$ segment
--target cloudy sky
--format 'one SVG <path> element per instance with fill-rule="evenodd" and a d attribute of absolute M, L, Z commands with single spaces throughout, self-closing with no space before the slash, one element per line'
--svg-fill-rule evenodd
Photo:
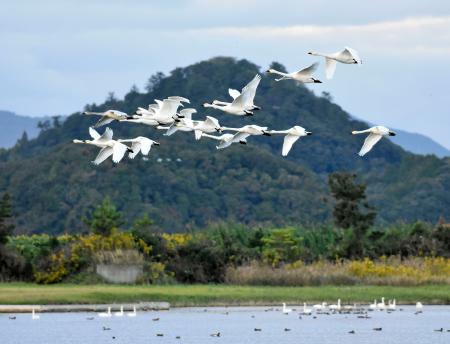
<path fill-rule="evenodd" d="M 55 0 L 25 1 L 0 2 L 0 109 L 34 116 L 72 113 L 83 108 L 86 103 L 103 101 L 110 90 L 121 97 L 135 84 L 142 89 L 149 76 L 158 70 L 164 72 L 219 55 L 246 58 L 265 68 L 274 60 L 282 63 L 290 70 L 295 70 L 314 62 L 315 58 L 305 53 L 310 50 L 333 52 L 349 46 L 358 50 L 363 60 L 363 66 L 338 65 L 334 79 L 320 85 L 311 85 L 318 92 L 329 91 L 336 102 L 353 115 L 374 123 L 426 134 L 450 149 L 450 0 L 369 1 L 353 0 L 330 1 L 200 0 L 146 1 L 83 0 L 73 1 Z M 322 68 L 317 75 L 324 79 Z"/>

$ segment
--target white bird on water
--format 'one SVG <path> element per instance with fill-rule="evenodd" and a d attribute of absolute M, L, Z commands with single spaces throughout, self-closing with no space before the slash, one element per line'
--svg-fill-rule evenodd
<path fill-rule="evenodd" d="M 115 312 L 114 315 L 120 317 L 124 315 L 123 306 L 122 307 L 121 305 L 120 310 L 119 312 Z"/>
<path fill-rule="evenodd" d="M 388 303 L 387 309 L 390 311 L 395 311 L 396 309 L 396 299 L 393 299 L 392 303 L 390 299 L 389 301 L 389 305 Z"/>
<path fill-rule="evenodd" d="M 90 126 L 89 132 L 93 140 L 73 140 L 74 143 L 78 143 L 92 145 L 102 148 L 93 162 L 96 166 L 100 164 L 112 155 L 112 159 L 114 163 L 119 163 L 122 159 L 127 151 L 134 152 L 129 147 L 122 143 L 118 141 L 112 139 L 113 135 L 113 131 L 109 128 L 106 128 L 105 132 L 101 135 L 94 129 Z"/>
<path fill-rule="evenodd" d="M 152 146 L 153 145 L 159 146 L 161 144 L 157 142 L 147 138 L 145 137 L 139 136 L 133 139 L 119 139 L 118 142 L 123 143 L 132 143 L 131 148 L 131 152 L 130 150 L 129 157 L 130 159 L 134 159 L 140 151 L 142 155 L 147 156 L 149 153 Z"/>
<path fill-rule="evenodd" d="M 333 304 L 329 306 L 329 309 L 332 310 L 336 311 L 337 309 L 337 311 L 341 310 L 342 306 L 341 308 L 341 299 L 338 299 L 338 303 L 337 304 Z"/>
<path fill-rule="evenodd" d="M 325 57 L 326 65 L 326 75 L 327 79 L 331 79 L 333 77 L 336 67 L 337 62 L 348 64 L 361 64 L 362 62 L 357 51 L 346 46 L 344 50 L 334 53 L 321 53 L 313 51 L 308 52 L 308 54 L 316 56 L 320 56 Z"/>
<path fill-rule="evenodd" d="M 33 306 L 32 311 L 32 315 L 31 313 L 32 320 L 39 320 L 40 318 L 40 316 L 35 313 L 35 309 Z"/>
<path fill-rule="evenodd" d="M 292 309 L 286 307 L 286 303 L 283 303 L 282 306 L 283 306 L 282 309 L 283 314 L 288 314 L 292 312 Z"/>
<path fill-rule="evenodd" d="M 312 309 L 307 307 L 307 305 L 305 302 L 303 305 L 303 310 L 302 314 L 307 315 L 311 315 L 312 311 Z"/>
<path fill-rule="evenodd" d="M 125 113 L 117 110 L 108 110 L 104 112 L 96 112 L 86 111 L 82 113 L 85 115 L 93 115 L 102 116 L 98 122 L 94 125 L 94 128 L 97 128 L 101 126 L 106 125 L 114 121 L 119 121 L 129 119 L 133 118 L 132 117 Z"/>
<path fill-rule="evenodd" d="M 261 76 L 257 74 L 240 92 L 234 89 L 229 89 L 229 94 L 233 99 L 232 103 L 215 100 L 210 104 L 205 102 L 203 105 L 205 107 L 210 107 L 234 115 L 242 116 L 249 115 L 253 115 L 253 110 L 260 110 L 260 107 L 254 105 L 254 98 L 256 94 L 256 90 L 261 80 Z"/>
<path fill-rule="evenodd" d="M 274 130 L 268 131 L 269 134 L 286 134 L 286 135 L 284 139 L 282 150 L 282 156 L 287 156 L 293 145 L 300 137 L 312 135 L 312 133 L 307 131 L 303 127 L 299 126 L 295 126 L 291 128 L 290 129 L 278 131 Z"/>
<path fill-rule="evenodd" d="M 110 317 L 112 316 L 111 311 L 111 307 L 108 307 L 107 312 L 103 312 L 99 313 L 98 314 L 99 317 Z"/>
<path fill-rule="evenodd" d="M 381 299 L 381 302 L 377 304 L 377 308 L 380 310 L 385 310 L 386 308 L 385 299 L 383 296 Z"/>
<path fill-rule="evenodd" d="M 318 62 L 311 64 L 310 66 L 298 71 L 290 73 L 285 73 L 271 68 L 266 71 L 267 73 L 280 75 L 282 77 L 278 79 L 274 81 L 288 80 L 292 79 L 303 83 L 322 83 L 321 81 L 312 77 L 312 74 L 316 71 L 319 64 Z"/>
<path fill-rule="evenodd" d="M 370 133 L 369 134 L 366 138 L 362 147 L 358 155 L 363 156 L 370 151 L 377 142 L 384 136 L 394 136 L 397 134 L 396 133 L 383 126 L 375 126 L 368 129 L 359 131 L 352 131 L 352 134 L 355 135 L 359 134 Z"/>
<path fill-rule="evenodd" d="M 137 306 L 133 306 L 133 312 L 127 313 L 127 316 L 130 317 L 135 317 L 137 316 L 136 307 Z"/>

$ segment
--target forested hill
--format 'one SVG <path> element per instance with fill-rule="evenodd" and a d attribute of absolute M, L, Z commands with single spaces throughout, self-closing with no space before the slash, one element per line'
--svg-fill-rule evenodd
<path fill-rule="evenodd" d="M 232 221 L 252 224 L 275 225 L 324 221 L 330 217 L 332 207 L 326 182 L 328 173 L 338 170 L 355 171 L 368 185 L 369 201 L 379 209 L 379 221 L 412 221 L 418 219 L 433 221 L 450 213 L 450 161 L 432 156 L 418 156 L 406 152 L 388 140 L 382 140 L 364 159 L 356 155 L 364 138 L 350 136 L 351 130 L 366 128 L 367 124 L 352 119 L 348 114 L 326 97 L 315 96 L 311 91 L 290 81 L 275 83 L 272 78 L 264 76 L 258 89 L 255 103 L 263 108 L 252 117 L 238 118 L 210 109 L 206 112 L 200 104 L 215 99 L 226 100 L 228 87 L 239 89 L 261 70 L 246 60 L 237 61 L 231 58 L 216 58 L 183 68 L 177 68 L 168 76 L 156 75 L 151 78 L 146 92 L 140 93 L 134 87 L 121 101 L 111 97 L 103 104 L 86 106 L 92 110 L 115 109 L 131 113 L 139 106 L 146 106 L 156 98 L 161 99 L 171 95 L 186 96 L 199 111 L 195 118 L 202 119 L 207 114 L 217 117 L 222 125 L 237 126 L 254 123 L 276 129 L 285 129 L 295 125 L 302 125 L 314 134 L 298 141 L 286 159 L 281 156 L 282 137 L 251 137 L 248 145 L 234 145 L 228 149 L 217 151 L 212 140 L 195 141 L 192 133 L 177 133 L 168 138 L 154 128 L 133 124 L 113 124 L 114 136 L 120 138 L 142 135 L 161 141 L 161 146 L 153 148 L 148 161 L 125 159 L 115 167 L 109 161 L 97 167 L 89 163 L 97 154 L 97 148 L 71 144 L 72 138 L 88 138 L 88 126 L 93 124 L 96 119 L 76 113 L 67 118 L 61 126 L 43 131 L 36 139 L 21 143 L 0 154 L 0 192 L 7 191 L 13 196 L 19 232 L 77 232 L 85 228 L 81 218 L 105 197 L 109 196 L 129 221 L 146 213 L 164 230 L 171 231 L 204 226 L 211 222 Z M 280 64 L 274 64 L 277 69 L 284 69 Z"/>

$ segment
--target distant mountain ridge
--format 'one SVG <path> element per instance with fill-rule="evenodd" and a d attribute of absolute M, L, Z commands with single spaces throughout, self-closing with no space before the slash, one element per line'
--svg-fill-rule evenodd
<path fill-rule="evenodd" d="M 133 89 L 122 99 L 109 98 L 105 103 L 87 105 L 86 110 L 103 111 L 109 108 L 131 113 L 137 108 L 172 95 L 187 97 L 198 111 L 194 119 L 203 119 L 206 114 L 217 117 L 223 126 L 234 127 L 252 123 L 278 130 L 300 125 L 314 134 L 298 141 L 286 158 L 281 156 L 282 137 L 250 137 L 247 145 L 234 145 L 221 151 L 215 150 L 216 142 L 203 138 L 197 142 L 191 133 L 180 132 L 166 138 L 161 131 L 146 126 L 129 123 L 113 123 L 114 138 L 146 136 L 162 143 L 151 151 L 149 159 L 125 159 L 115 167 L 109 160 L 96 168 L 90 163 L 99 151 L 93 147 L 72 144 L 72 140 L 88 138 L 88 127 L 95 123 L 95 118 L 76 113 L 68 117 L 61 125 L 42 131 L 37 138 L 0 152 L 0 193 L 7 191 L 12 195 L 18 232 L 80 232 L 86 228 L 81 219 L 107 196 L 124 213 L 125 229 L 138 217 L 148 213 L 158 228 L 167 231 L 180 231 L 204 227 L 213 222 L 224 221 L 259 226 L 272 226 L 325 222 L 331 219 L 333 204 L 327 185 L 328 173 L 345 170 L 356 173 L 367 186 L 368 202 L 377 208 L 379 223 L 422 220 L 436 222 L 450 213 L 450 158 L 440 159 L 433 155 L 421 156 L 409 153 L 387 139 L 381 140 L 370 153 L 362 158 L 357 155 L 365 138 L 352 136 L 350 131 L 368 128 L 368 123 L 353 118 L 339 106 L 325 97 L 319 97 L 307 88 L 292 82 L 277 83 L 271 78 L 263 75 L 254 103 L 263 108 L 253 116 L 245 118 L 223 114 L 216 110 L 202 108 L 202 103 L 215 99 L 226 100 L 229 87 L 240 88 L 261 71 L 256 65 L 246 60 L 219 57 L 174 70 L 167 76 L 153 76 L 144 92 Z M 274 62 L 271 67 L 276 70 L 284 67 Z"/>
<path fill-rule="evenodd" d="M 18 115 L 12 112 L 0 110 L 0 148 L 9 148 L 16 144 L 17 140 L 21 138 L 24 132 L 26 132 L 29 139 L 33 138 L 37 136 L 39 132 L 39 130 L 37 126 L 39 121 L 48 120 L 48 117 L 30 117 Z"/>
<path fill-rule="evenodd" d="M 390 138 L 394 143 L 399 145 L 406 150 L 411 152 L 415 154 L 425 155 L 429 154 L 433 154 L 441 158 L 446 157 L 450 157 L 450 150 L 441 145 L 429 137 L 425 135 L 417 133 L 413 133 L 398 129 L 393 129 L 398 135 Z"/>

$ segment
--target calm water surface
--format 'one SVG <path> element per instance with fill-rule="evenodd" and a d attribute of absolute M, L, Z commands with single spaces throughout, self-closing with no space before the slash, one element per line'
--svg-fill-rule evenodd
<path fill-rule="evenodd" d="M 414 315 L 415 307 L 402 307 L 404 311 L 397 311 L 390 314 L 380 311 L 368 312 L 372 319 L 360 319 L 355 315 L 334 314 L 330 315 L 304 316 L 300 319 L 297 311 L 285 316 L 279 311 L 265 311 L 266 308 L 206 308 L 188 308 L 157 312 L 138 312 L 137 318 L 122 317 L 100 318 L 94 313 L 42 313 L 39 320 L 31 320 L 31 314 L 16 314 L 16 320 L 9 320 L 8 315 L 0 315 L 0 344 L 45 344 L 78 343 L 82 344 L 123 343 L 190 343 L 195 344 L 218 343 L 236 344 L 257 343 L 283 344 L 296 343 L 353 343 L 361 344 L 365 343 L 392 344 L 406 343 L 411 344 L 450 344 L 450 322 L 450 306 L 425 306 L 424 312 L 418 315 Z M 211 337 L 210 333 L 221 332 L 221 337 Z M 442 326 L 445 332 L 434 332 Z M 383 331 L 373 331 L 377 327 L 381 327 Z M 255 332 L 254 328 L 260 328 L 261 332 Z M 112 330 L 103 330 L 104 325 Z M 348 334 L 353 329 L 356 334 Z M 94 316 L 94 320 L 86 319 Z M 163 337 L 156 336 L 159 332 Z M 154 318 L 161 318 L 153 322 Z"/>

